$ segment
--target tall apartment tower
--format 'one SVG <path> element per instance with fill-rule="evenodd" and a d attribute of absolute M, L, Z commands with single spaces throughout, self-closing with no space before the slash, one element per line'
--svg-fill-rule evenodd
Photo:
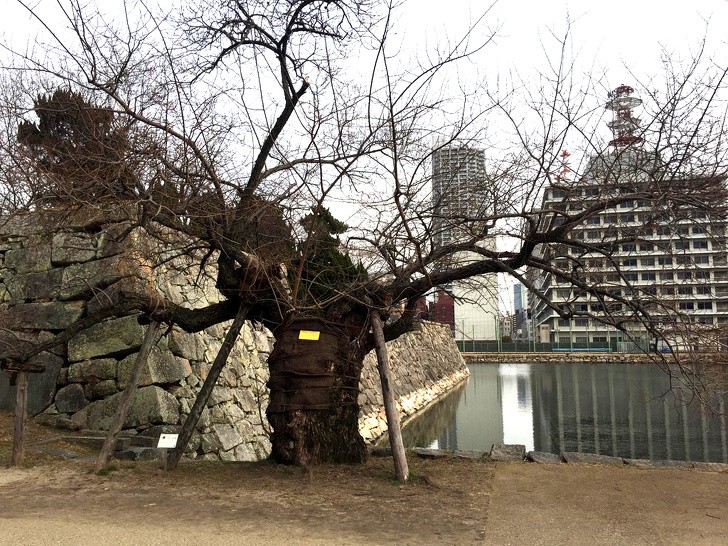
<path fill-rule="evenodd" d="M 441 247 L 472 237 L 479 227 L 477 218 L 486 216 L 492 209 L 492 191 L 487 182 L 485 170 L 485 156 L 482 150 L 463 144 L 453 143 L 436 148 L 432 153 L 433 214 L 434 246 Z M 499 323 L 497 274 L 488 274 L 464 281 L 459 281 L 445 288 L 455 297 L 453 329 L 456 339 L 473 340 L 492 340 L 498 337 Z M 453 257 L 457 262 L 466 263 L 470 259 L 465 252 Z M 480 243 L 495 249 L 495 239 Z"/>
<path fill-rule="evenodd" d="M 592 215 L 568 236 L 578 244 L 574 246 L 553 245 L 542 250 L 542 257 L 550 261 L 556 269 L 579 275 L 587 285 L 598 287 L 612 297 L 601 299 L 573 286 L 558 274 L 529 271 L 530 280 L 543 295 L 557 307 L 577 313 L 575 318 L 563 319 L 540 299 L 532 298 L 532 314 L 538 341 L 555 343 L 564 348 L 634 350 L 637 346 L 644 350 L 660 349 L 655 340 L 637 320 L 630 320 L 633 312 L 618 299 L 643 301 L 653 321 L 668 323 L 668 314 L 690 325 L 691 332 L 704 332 L 703 340 L 728 323 L 728 260 L 725 222 L 687 205 L 678 209 L 661 207 L 659 201 L 642 199 L 623 202 Z M 545 191 L 542 209 L 577 213 L 590 203 L 617 196 L 627 188 L 637 188 L 653 179 L 676 188 L 688 188 L 705 178 L 689 176 L 667 178 L 659 156 L 644 149 L 639 136 L 634 134 L 640 123 L 631 111 L 642 103 L 632 95 L 633 88 L 622 85 L 611 93 L 605 108 L 613 112 L 613 120 L 608 124 L 614 135 L 609 152 L 590 159 L 582 176 L 571 184 L 557 180 Z M 627 328 L 619 330 L 595 319 L 608 314 L 622 319 Z M 675 330 L 674 343 L 698 345 Z M 563 222 L 564 216 L 553 215 L 553 225 Z"/>

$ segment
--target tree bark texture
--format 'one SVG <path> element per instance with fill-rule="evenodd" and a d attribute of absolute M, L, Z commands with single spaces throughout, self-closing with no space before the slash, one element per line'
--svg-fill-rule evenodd
<path fill-rule="evenodd" d="M 129 383 L 121 396 L 117 410 L 100 453 L 95 464 L 95 472 L 101 471 L 108 463 L 113 453 L 119 433 L 122 428 L 133 400 L 144 366 L 147 362 L 148 356 L 155 343 L 155 337 L 160 323 L 153 321 L 148 326 L 144 340 L 137 356 Z"/>
<path fill-rule="evenodd" d="M 366 459 L 366 447 L 358 429 L 359 407 L 358 403 L 359 383 L 364 355 L 350 335 L 351 329 L 316 318 L 297 318 L 282 325 L 276 332 L 276 344 L 268 360 L 270 373 L 270 402 L 266 413 L 271 426 L 272 458 L 280 463 L 306 466 L 325 462 L 342 463 L 363 463 Z M 319 332 L 316 336 L 306 332 Z"/>
<path fill-rule="evenodd" d="M 403 483 L 407 481 L 409 474 L 408 465 L 401 432 L 400 416 L 396 406 L 396 400 L 392 385 L 392 376 L 388 356 L 382 320 L 378 312 L 374 310 L 371 314 L 373 335 L 374 336 L 376 353 L 388 428 L 388 435 L 393 456 L 397 480 Z"/>
<path fill-rule="evenodd" d="M 27 401 L 28 379 L 28 372 L 23 370 L 17 373 L 16 382 L 16 399 L 14 409 L 14 422 L 13 439 L 12 462 L 12 466 L 22 466 L 24 459 L 25 427 L 27 416 Z"/>

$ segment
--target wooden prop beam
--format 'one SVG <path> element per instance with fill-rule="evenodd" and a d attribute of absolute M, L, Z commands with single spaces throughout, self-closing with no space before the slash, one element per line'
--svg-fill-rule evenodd
<path fill-rule="evenodd" d="M 16 397 L 14 409 L 14 422 L 13 439 L 12 462 L 12 466 L 22 466 L 24 459 L 24 446 L 25 426 L 27 415 L 28 372 L 24 370 L 17 372 L 16 381 Z"/>
<path fill-rule="evenodd" d="M 384 333 L 383 324 L 379 312 L 375 310 L 371 312 L 372 326 L 376 353 L 388 428 L 388 434 L 394 460 L 396 479 L 402 483 L 407 482 L 409 475 L 409 470 L 401 432 L 400 416 L 396 406 L 394 394 L 391 387 L 392 379 Z"/>
<path fill-rule="evenodd" d="M 147 362 L 149 354 L 155 343 L 156 334 L 159 328 L 159 323 L 153 320 L 148 326 L 143 342 L 136 359 L 129 382 L 122 394 L 119 403 L 114 419 L 110 427 L 103 446 L 95 464 L 95 472 L 99 472 L 108 464 L 113 452 L 120 432 L 126 419 L 134 397 L 144 366 Z"/>
<path fill-rule="evenodd" d="M 223 343 L 199 392 L 189 415 L 182 426 L 176 447 L 169 452 L 165 465 L 165 470 L 175 470 L 190 440 L 220 374 L 226 364 L 230 352 L 238 337 L 250 308 L 248 305 L 241 305 L 233 322 L 226 334 Z"/>

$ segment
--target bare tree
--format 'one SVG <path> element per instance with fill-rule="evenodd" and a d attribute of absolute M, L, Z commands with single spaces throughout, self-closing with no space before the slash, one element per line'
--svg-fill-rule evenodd
<path fill-rule="evenodd" d="M 431 291 L 483 275 L 506 273 L 524 282 L 541 301 L 561 317 L 588 315 L 627 333 L 634 322 L 665 338 L 676 323 L 668 312 L 655 319 L 650 304 L 665 305 L 659 298 L 627 297 L 593 275 L 595 253 L 620 287 L 631 283 L 605 244 L 622 244 L 640 234 L 603 235 L 599 243 L 580 238 L 580 227 L 605 210 L 642 200 L 652 215 L 685 210 L 704 211 L 718 230 L 725 216 L 723 122 L 724 68 L 698 62 L 687 73 L 667 75 L 667 96 L 653 96 L 651 117 L 633 142 L 620 142 L 611 153 L 595 136 L 599 105 L 591 91 L 578 88 L 563 57 L 536 86 L 513 85 L 506 91 L 479 83 L 444 92 L 458 62 L 468 60 L 490 42 L 493 32 L 483 32 L 481 17 L 465 38 L 422 63 L 398 63 L 390 35 L 394 5 L 360 0 L 300 0 L 286 3 L 251 0 L 216 4 L 193 3 L 177 13 L 159 17 L 142 3 L 143 18 L 129 13 L 117 28 L 73 0 L 61 4 L 77 45 L 57 35 L 44 60 L 19 54 L 12 69 L 25 77 L 42 76 L 24 89 L 49 93 L 58 87 L 69 89 L 92 109 L 112 113 L 127 142 L 119 159 L 130 169 L 133 189 L 117 195 L 135 221 L 155 237 L 174 232 L 217 264 L 217 286 L 224 300 L 205 309 L 187 309 L 167 301 L 159 293 L 114 285 L 104 291 L 109 305 L 97 306 L 55 339 L 4 359 L 20 362 L 107 317 L 134 312 L 193 331 L 235 319 L 259 320 L 273 328 L 277 344 L 269 359 L 273 458 L 283 462 L 307 464 L 323 461 L 360 462 L 366 454 L 358 429 L 358 384 L 364 355 L 375 346 L 370 316 L 382 317 L 386 339 L 394 339 L 412 327 L 417 301 Z M 69 173 L 52 171 L 11 131 L 4 144 L 4 191 L 8 210 L 37 210 L 46 206 L 35 187 L 68 187 Z M 467 197 L 474 205 L 464 210 L 445 206 L 446 194 L 432 194 L 432 153 L 457 143 L 485 149 L 486 185 Z M 554 276 L 600 301 L 599 313 L 555 301 L 540 282 L 546 276 Z M 6 110 L 11 130 L 25 119 L 24 134 L 36 134 L 20 104 L 30 109 L 35 100 L 8 86 Z M 344 59 L 352 54 L 372 61 L 366 84 L 358 87 L 347 80 Z M 591 177 L 605 191 L 572 207 L 566 195 Z M 67 191 L 64 207 L 106 206 Z M 342 204 L 357 211 L 344 225 L 330 211 Z M 302 331 L 320 332 L 315 349 L 299 342 Z M 71 179 L 84 180 L 95 175 L 79 163 Z M 543 200 L 544 191 L 564 190 L 562 201 Z M 563 150 L 569 146 L 577 164 L 565 164 Z M 512 245 L 506 251 L 496 242 L 506 236 Z M 701 86 L 700 93 L 687 93 L 689 85 Z M 217 374 L 228 356 L 221 352 Z"/>

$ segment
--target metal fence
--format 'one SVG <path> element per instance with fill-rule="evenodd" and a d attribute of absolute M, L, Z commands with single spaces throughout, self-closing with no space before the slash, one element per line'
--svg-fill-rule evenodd
<path fill-rule="evenodd" d="M 459 350 L 464 353 L 515 352 L 608 352 L 631 353 L 640 353 L 649 351 L 649 343 L 644 343 L 613 341 L 608 344 L 585 344 L 575 343 L 567 345 L 556 343 L 545 343 L 529 341 L 521 341 L 505 342 L 494 340 L 456 340 Z"/>

